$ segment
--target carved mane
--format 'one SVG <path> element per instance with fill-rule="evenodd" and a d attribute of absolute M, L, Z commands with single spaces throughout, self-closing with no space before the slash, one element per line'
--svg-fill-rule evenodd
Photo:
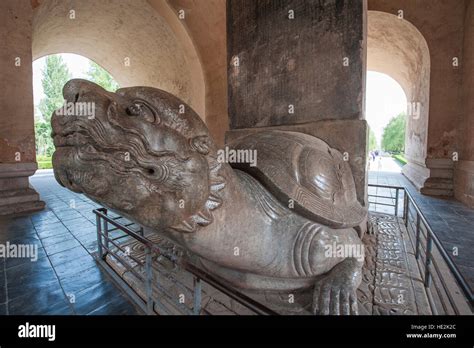
<path fill-rule="evenodd" d="M 212 211 L 218 208 L 222 203 L 222 199 L 219 193 L 225 186 L 225 179 L 219 174 L 222 164 L 217 161 L 217 155 L 213 153 L 206 156 L 209 168 L 210 192 L 208 197 L 203 207 L 199 211 L 183 221 L 179 224 L 171 227 L 171 228 L 180 232 L 191 233 L 197 231 L 199 226 L 207 226 L 213 222 L 213 216 Z"/>

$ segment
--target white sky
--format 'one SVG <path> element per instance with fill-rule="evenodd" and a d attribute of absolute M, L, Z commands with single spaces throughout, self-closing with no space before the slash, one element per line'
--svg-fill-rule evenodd
<path fill-rule="evenodd" d="M 382 137 L 383 129 L 391 118 L 406 110 L 407 106 L 407 102 L 405 94 L 400 85 L 393 79 L 387 75 L 375 72 L 369 71 L 367 75 L 366 96 L 366 119 L 376 136 L 379 146 Z M 64 53 L 62 56 L 69 69 L 73 78 L 85 78 L 89 65 L 89 60 L 82 56 L 74 54 Z M 45 64 L 46 57 L 43 57 L 33 62 L 33 78 L 34 104 L 36 107 L 44 96 L 41 82 L 42 74 Z"/>
<path fill-rule="evenodd" d="M 61 55 L 69 70 L 73 78 L 86 78 L 86 73 L 89 67 L 89 59 L 79 55 L 66 53 L 61 54 Z M 45 97 L 43 90 L 41 81 L 42 77 L 42 72 L 45 66 L 46 56 L 33 61 L 33 81 L 34 101 L 34 105 L 37 106 L 41 99 Z"/>
<path fill-rule="evenodd" d="M 374 132 L 379 145 L 380 145 L 383 129 L 388 123 L 391 118 L 403 112 L 406 112 L 407 106 L 407 101 L 406 96 L 401 86 L 393 79 L 387 75 L 380 73 L 370 71 L 367 73 L 366 96 L 366 119 L 369 125 Z"/>

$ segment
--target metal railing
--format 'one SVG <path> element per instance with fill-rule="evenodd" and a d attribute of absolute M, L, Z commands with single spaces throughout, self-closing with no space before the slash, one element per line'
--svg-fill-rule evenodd
<path fill-rule="evenodd" d="M 369 184 L 369 211 L 377 212 L 396 216 L 402 219 L 415 252 L 415 255 L 433 314 L 462 314 L 471 313 L 474 305 L 474 296 L 471 288 L 453 261 L 432 229 L 424 215 L 408 190 L 401 186 L 379 185 Z M 453 285 L 453 278 L 458 288 L 462 290 L 463 297 Z M 375 193 L 371 193 L 370 188 L 375 189 Z M 392 213 L 389 207 L 394 208 Z M 399 209 L 403 203 L 403 209 Z"/>
<path fill-rule="evenodd" d="M 375 188 L 375 194 L 371 194 L 369 189 L 368 197 L 369 197 L 369 210 L 376 212 L 386 213 L 391 215 L 398 216 L 406 210 L 400 211 L 400 199 L 404 205 L 405 199 L 405 189 L 402 187 L 394 186 L 378 185 L 368 184 L 369 187 Z M 378 207 L 384 208 L 379 211 Z M 383 192 L 379 194 L 379 189 Z M 372 205 L 375 209 L 370 209 Z M 371 198 L 375 198 L 375 200 L 371 200 Z M 390 208 L 393 208 L 393 213 Z"/>
<path fill-rule="evenodd" d="M 148 315 L 156 314 L 155 309 L 155 305 L 159 308 L 164 308 L 157 299 L 153 299 L 153 287 L 157 287 L 162 290 L 163 289 L 153 275 L 152 263 L 154 256 L 161 256 L 172 262 L 175 266 L 193 275 L 193 306 L 192 310 L 179 303 L 173 303 L 180 309 L 187 314 L 200 315 L 202 307 L 202 281 L 216 289 L 255 314 L 272 315 L 277 315 L 278 313 L 222 282 L 218 279 L 200 269 L 185 259 L 177 256 L 171 253 L 145 237 L 142 228 L 137 231 L 133 231 L 130 227 L 134 223 L 123 224 L 119 222 L 120 216 L 114 217 L 108 215 L 108 211 L 104 207 L 93 211 L 96 216 L 96 220 L 98 247 L 98 255 L 101 260 L 104 260 L 108 254 L 112 255 L 116 260 L 142 282 L 145 287 L 144 309 Z M 144 246 L 145 256 L 144 261 L 134 256 L 118 242 L 119 239 L 127 236 L 131 237 L 142 244 Z M 114 238 L 109 235 L 115 231 L 120 231 L 125 234 Z M 137 265 L 143 268 L 144 272 L 137 271 Z M 135 265 L 131 266 L 131 260 Z M 113 228 L 109 229 L 110 224 Z M 129 260 L 125 259 L 124 254 Z M 180 286 L 177 282 L 176 286 Z"/>

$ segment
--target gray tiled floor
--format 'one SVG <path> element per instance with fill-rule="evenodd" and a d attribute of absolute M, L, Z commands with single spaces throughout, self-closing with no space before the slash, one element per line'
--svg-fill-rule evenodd
<path fill-rule="evenodd" d="M 427 220 L 431 228 L 443 245 L 448 254 L 456 265 L 472 289 L 474 289 L 474 257 L 472 257 L 472 250 L 474 250 L 474 209 L 471 209 L 452 198 L 443 198 L 427 196 L 420 194 L 415 188 L 403 175 L 398 173 L 378 172 L 369 172 L 369 184 L 375 184 L 401 186 L 406 187 L 414 199 Z M 453 252 L 453 248 L 457 248 L 457 256 Z"/>
<path fill-rule="evenodd" d="M 82 195 L 75 194 L 59 186 L 52 175 L 36 175 L 30 181 L 47 205 L 45 211 L 0 221 L 0 243 L 3 244 L 8 241 L 12 244 L 38 244 L 38 260 L 34 262 L 27 258 L 0 258 L 0 314 L 88 314 L 92 315 L 115 314 L 138 314 L 139 312 L 122 292 L 116 287 L 105 273 L 98 266 L 91 255 L 97 248 L 94 215 L 90 212 L 98 206 Z"/>

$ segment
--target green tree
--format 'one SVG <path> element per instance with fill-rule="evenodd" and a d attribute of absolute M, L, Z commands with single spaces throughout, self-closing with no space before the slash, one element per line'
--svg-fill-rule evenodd
<path fill-rule="evenodd" d="M 104 69 L 96 63 L 91 60 L 89 64 L 89 69 L 87 73 L 88 79 L 93 82 L 99 85 L 105 89 L 111 92 L 115 92 L 119 87 L 117 83 L 109 73 Z"/>
<path fill-rule="evenodd" d="M 51 136 L 51 124 L 43 120 L 38 120 L 35 124 L 36 151 L 37 155 L 51 156 L 54 150 L 53 142 Z"/>
<path fill-rule="evenodd" d="M 63 87 L 71 77 L 71 75 L 65 63 L 60 55 L 51 55 L 47 57 L 46 56 L 45 67 L 42 72 L 42 84 L 45 97 L 40 102 L 38 108 L 43 118 L 36 120 L 35 125 L 36 149 L 38 155 L 50 156 L 54 150 L 53 140 L 51 137 L 51 124 L 50 122 L 53 112 L 62 106 L 64 102 L 62 91 Z"/>
<path fill-rule="evenodd" d="M 375 134 L 371 128 L 369 126 L 369 151 L 371 151 L 376 150 L 378 146 L 377 145 L 377 141 L 375 135 Z"/>
<path fill-rule="evenodd" d="M 392 118 L 384 129 L 382 139 L 382 149 L 385 151 L 400 153 L 404 152 L 405 140 L 406 115 L 403 113 L 393 118 Z"/>
<path fill-rule="evenodd" d="M 71 75 L 65 63 L 60 55 L 51 55 L 46 58 L 45 67 L 42 72 L 42 84 L 44 93 L 46 97 L 40 101 L 39 108 L 44 120 L 49 123 L 53 112 L 62 106 L 64 102 L 64 99 L 62 94 L 62 90 L 67 81 L 71 79 Z"/>

